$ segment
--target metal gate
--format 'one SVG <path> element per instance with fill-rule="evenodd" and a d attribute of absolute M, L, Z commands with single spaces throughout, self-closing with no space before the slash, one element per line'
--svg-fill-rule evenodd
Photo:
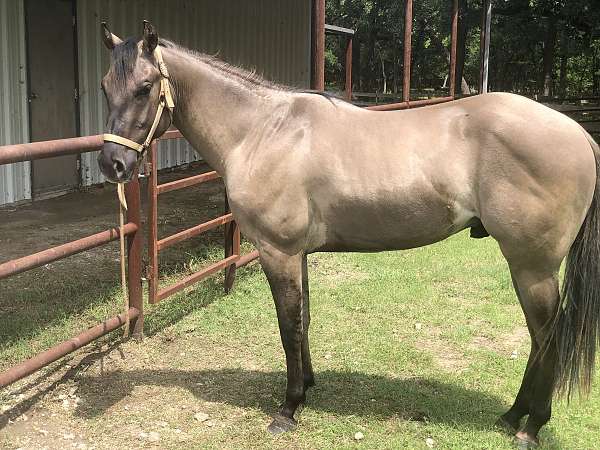
<path fill-rule="evenodd" d="M 150 147 L 145 171 L 148 177 L 148 258 L 147 275 L 149 291 L 149 303 L 156 303 L 178 292 L 195 283 L 205 279 L 221 270 L 225 270 L 225 279 L 224 286 L 226 293 L 230 290 L 234 282 L 236 269 L 257 258 L 259 254 L 256 250 L 245 255 L 241 255 L 240 246 L 240 230 L 229 211 L 226 193 L 225 208 L 225 214 L 177 233 L 160 239 L 158 237 L 158 196 L 164 193 L 190 187 L 222 178 L 215 170 L 162 184 L 158 184 L 157 171 L 157 160 L 158 144 L 156 139 Z M 224 259 L 214 263 L 186 277 L 174 284 L 161 289 L 159 285 L 159 253 L 166 248 L 220 226 L 224 226 Z M 178 130 L 168 130 L 159 140 L 179 139 L 183 137 Z"/>

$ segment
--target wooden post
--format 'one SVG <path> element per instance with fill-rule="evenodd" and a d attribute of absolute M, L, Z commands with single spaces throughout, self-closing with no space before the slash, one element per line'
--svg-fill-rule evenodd
<path fill-rule="evenodd" d="M 125 194 L 128 207 L 127 214 L 127 222 L 134 223 L 137 227 L 137 231 L 131 235 L 127 235 L 127 245 L 128 257 L 127 261 L 128 269 L 128 291 L 130 307 L 136 308 L 140 313 L 132 322 L 130 328 L 132 335 L 138 339 L 143 339 L 143 333 L 144 318 L 143 309 L 142 280 L 142 267 L 143 237 L 141 219 L 141 210 L 140 187 L 137 170 L 133 176 L 132 181 L 126 184 Z"/>
<path fill-rule="evenodd" d="M 311 89 L 323 91 L 325 87 L 324 76 L 324 62 L 325 40 L 325 0 L 312 0 L 312 16 L 311 39 L 312 48 L 311 57 L 312 61 L 311 80 Z"/>

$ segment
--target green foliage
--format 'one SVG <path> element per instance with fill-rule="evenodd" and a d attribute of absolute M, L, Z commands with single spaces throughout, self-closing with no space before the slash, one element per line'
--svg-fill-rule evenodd
<path fill-rule="evenodd" d="M 600 5 L 597 0 L 493 0 L 490 60 L 490 88 L 534 95 L 544 94 L 544 78 L 548 79 L 548 88 L 553 95 L 600 95 Z M 327 22 L 355 29 L 353 60 L 353 90 L 358 91 L 383 92 L 400 93 L 402 84 L 404 27 L 404 3 L 396 0 L 328 0 L 326 4 Z M 422 0 L 414 3 L 413 10 L 412 54 L 412 87 L 418 95 L 427 91 L 442 89 L 449 70 L 449 55 L 451 8 L 452 1 Z M 471 88 L 477 88 L 479 76 L 479 47 L 482 0 L 459 0 L 461 21 L 465 24 L 464 79 Z M 326 78 L 329 89 L 343 89 L 344 38 L 331 36 L 327 38 Z"/>

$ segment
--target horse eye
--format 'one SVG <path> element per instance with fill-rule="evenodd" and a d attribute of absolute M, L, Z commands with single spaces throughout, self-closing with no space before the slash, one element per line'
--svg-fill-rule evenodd
<path fill-rule="evenodd" d="M 136 91 L 135 96 L 137 97 L 146 96 L 150 93 L 152 85 L 150 84 L 146 84 Z"/>

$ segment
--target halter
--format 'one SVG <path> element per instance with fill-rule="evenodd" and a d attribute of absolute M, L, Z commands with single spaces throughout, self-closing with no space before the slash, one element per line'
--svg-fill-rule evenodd
<path fill-rule="evenodd" d="M 150 146 L 164 109 L 167 108 L 171 121 L 174 107 L 174 101 L 171 92 L 169 80 L 169 74 L 159 46 L 157 45 L 154 50 L 153 54 L 158 64 L 158 67 L 161 75 L 160 84 L 159 102 L 155 117 L 151 127 L 145 140 L 142 144 L 136 142 L 132 140 L 118 135 L 107 133 L 103 134 L 103 140 L 106 142 L 113 142 L 127 147 L 137 152 L 142 156 L 147 148 Z"/>

